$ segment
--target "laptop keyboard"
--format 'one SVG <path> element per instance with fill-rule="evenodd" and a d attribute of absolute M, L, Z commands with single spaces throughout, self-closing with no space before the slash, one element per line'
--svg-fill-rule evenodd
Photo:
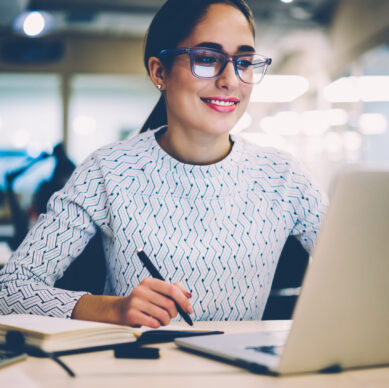
<path fill-rule="evenodd" d="M 273 355 L 281 355 L 283 348 L 283 346 L 249 346 L 244 349 L 253 350 L 257 352 L 260 352 Z"/>

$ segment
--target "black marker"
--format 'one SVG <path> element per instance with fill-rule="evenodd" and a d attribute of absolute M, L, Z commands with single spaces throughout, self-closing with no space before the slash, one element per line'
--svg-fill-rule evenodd
<path fill-rule="evenodd" d="M 153 277 L 160 280 L 165 281 L 159 272 L 147 256 L 142 249 L 138 249 L 137 248 L 136 253 L 146 268 Z M 182 318 L 191 326 L 193 326 L 193 323 L 189 315 L 185 312 L 181 308 L 176 301 L 174 301 L 177 309 Z"/>

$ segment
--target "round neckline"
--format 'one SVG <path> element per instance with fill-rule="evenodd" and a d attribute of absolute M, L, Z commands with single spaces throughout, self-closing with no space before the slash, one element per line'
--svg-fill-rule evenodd
<path fill-rule="evenodd" d="M 230 135 L 232 145 L 229 153 L 222 159 L 217 162 L 209 164 L 201 165 L 186 163 L 180 161 L 172 156 L 163 149 L 158 142 L 156 137 L 161 131 L 166 130 L 167 126 L 165 125 L 158 128 L 148 131 L 148 139 L 150 142 L 150 149 L 152 153 L 155 153 L 156 160 L 162 161 L 162 165 L 161 167 L 177 173 L 182 173 L 186 174 L 214 176 L 219 175 L 224 171 L 230 171 L 234 164 L 237 168 L 242 153 L 240 151 L 241 143 L 234 135 Z"/>

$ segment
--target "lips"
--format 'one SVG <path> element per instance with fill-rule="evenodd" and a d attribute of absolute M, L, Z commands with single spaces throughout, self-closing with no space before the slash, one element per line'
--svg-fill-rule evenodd
<path fill-rule="evenodd" d="M 236 97 L 216 96 L 210 96 L 212 97 L 201 98 L 202 101 L 209 107 L 214 110 L 218 112 L 224 113 L 228 113 L 233 112 L 236 108 L 237 104 L 239 103 L 239 99 L 235 98 Z"/>

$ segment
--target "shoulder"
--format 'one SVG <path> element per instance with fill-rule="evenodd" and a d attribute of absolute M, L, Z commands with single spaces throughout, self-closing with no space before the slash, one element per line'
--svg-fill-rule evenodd
<path fill-rule="evenodd" d="M 147 131 L 149 132 L 140 133 L 133 136 L 128 139 L 108 144 L 98 149 L 92 153 L 89 157 L 101 162 L 106 161 L 116 162 L 120 160 L 127 159 L 129 160 L 133 157 L 139 158 L 141 156 L 145 156 L 148 152 L 150 140 L 151 135 L 154 135 L 154 131 Z"/>
<path fill-rule="evenodd" d="M 324 192 L 322 185 L 318 181 L 307 167 L 297 158 L 289 152 L 272 147 L 266 147 L 255 144 L 239 136 L 232 138 L 237 141 L 239 145 L 239 149 L 241 153 L 240 159 L 240 163 L 247 176 L 256 181 L 273 186 L 282 187 L 288 190 L 301 190 L 307 192 Z"/>
<path fill-rule="evenodd" d="M 233 139 L 237 144 L 241 153 L 240 158 L 241 163 L 245 169 L 249 170 L 254 173 L 256 171 L 263 171 L 265 170 L 270 172 L 286 173 L 299 168 L 299 163 L 295 157 L 291 153 L 272 147 L 261 146 L 250 141 L 239 135 L 235 135 Z"/>
<path fill-rule="evenodd" d="M 148 132 L 137 134 L 126 140 L 114 142 L 101 147 L 96 150 L 87 157 L 76 169 L 72 175 L 71 181 L 78 185 L 79 183 L 84 184 L 93 180 L 105 180 L 108 176 L 113 177 L 117 175 L 121 176 L 124 171 L 128 172 L 132 171 L 141 170 L 143 165 L 150 162 L 150 139 L 154 134 L 153 130 Z"/>

